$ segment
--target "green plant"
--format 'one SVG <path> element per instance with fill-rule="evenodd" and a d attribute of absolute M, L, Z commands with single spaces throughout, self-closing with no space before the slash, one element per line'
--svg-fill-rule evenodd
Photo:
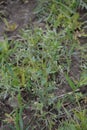
<path fill-rule="evenodd" d="M 82 33 L 81 31 L 82 23 L 78 21 L 80 16 L 76 11 L 78 7 L 86 8 L 86 6 L 82 0 L 80 2 L 75 0 L 71 1 L 71 0 L 64 1 L 60 0 L 53 0 L 43 1 L 39 0 L 39 6 L 35 12 L 38 16 L 38 23 L 43 22 L 45 23 L 45 28 L 43 29 L 39 27 L 35 28 L 31 27 L 25 30 L 21 30 L 20 37 L 19 39 L 10 41 L 6 39 L 0 42 L 0 92 L 5 100 L 9 94 L 11 100 L 18 92 L 17 100 L 18 102 L 16 110 L 13 110 L 13 115 L 7 113 L 7 117 L 14 123 L 14 127 L 11 126 L 12 129 L 17 130 L 25 130 L 32 129 L 30 130 L 42 129 L 40 130 L 49 129 L 47 130 L 57 129 L 56 122 L 58 117 L 62 112 L 63 101 L 58 98 L 63 95 L 59 95 L 55 94 L 56 89 L 58 91 L 60 87 L 64 86 L 65 78 L 70 88 L 74 91 L 79 87 L 87 84 L 87 80 L 86 69 L 87 71 L 86 62 L 86 48 L 79 44 L 78 39 L 80 33 L 80 37 Z M 74 114 L 74 120 L 72 117 L 70 121 L 62 122 L 62 125 L 59 130 L 70 130 L 68 129 L 77 130 L 82 130 L 84 127 L 84 130 L 87 128 L 85 120 L 86 120 L 86 114 L 85 110 L 79 112 L 75 111 Z M 79 50 L 82 63 L 85 59 L 85 62 L 81 64 L 81 68 L 84 73 L 81 76 L 80 81 L 73 81 L 69 74 L 71 68 L 72 58 Z M 28 101 L 27 103 L 25 100 L 27 106 L 31 105 L 34 112 L 32 115 L 32 119 L 29 121 L 26 127 L 24 126 L 23 117 L 23 110 L 26 106 L 22 103 L 22 99 L 21 95 L 22 91 L 26 91 L 29 95 L 28 99 L 23 99 Z M 13 30 L 17 27 L 16 26 L 12 26 L 8 23 L 6 19 L 3 20 L 9 32 L 11 26 Z M 69 118 L 72 116 L 66 110 L 67 117 Z M 72 97 L 67 99 L 74 103 L 76 99 L 71 100 Z M 64 98 L 65 102 L 68 95 L 66 92 Z M 77 97 L 81 98 L 82 95 L 77 94 Z M 61 85 L 56 79 L 61 80 Z M 33 98 L 29 97 L 33 94 Z M 8 123 L 8 118 L 7 121 Z"/>
<path fill-rule="evenodd" d="M 81 7 L 83 9 L 87 9 L 87 1 L 85 0 L 80 0 L 79 3 L 79 7 Z"/>
<path fill-rule="evenodd" d="M 9 128 L 11 128 L 13 130 L 24 130 L 24 126 L 23 117 L 22 118 L 24 106 L 22 99 L 23 100 L 21 96 L 20 92 L 19 90 L 19 94 L 15 97 L 14 96 L 12 100 L 12 96 L 9 100 L 9 102 L 14 109 L 10 114 L 7 113 L 5 114 L 6 118 L 4 121 L 4 123 L 9 123 Z"/>
<path fill-rule="evenodd" d="M 80 86 L 76 85 L 75 84 L 66 73 L 65 76 L 65 77 L 69 85 L 73 91 L 74 91 Z"/>
<path fill-rule="evenodd" d="M 67 121 L 63 123 L 65 124 L 61 124 L 64 125 L 60 128 L 58 129 L 61 130 L 66 130 L 64 129 L 68 130 L 70 129 L 73 130 L 86 130 L 87 128 L 87 122 L 86 124 L 87 120 L 87 112 L 86 114 L 87 111 L 86 110 L 82 110 L 78 111 L 76 110 L 74 113 L 74 120 L 72 117 L 71 121 Z"/>
<path fill-rule="evenodd" d="M 28 86 L 26 87 L 30 88 L 30 83 L 33 93 L 34 93 L 39 96 L 40 102 L 41 102 L 45 103 L 45 105 L 49 103 L 47 100 L 47 99 L 49 100 L 50 96 L 52 96 L 50 92 L 54 89 L 55 89 L 52 77 L 50 80 L 50 76 L 53 75 L 58 71 L 59 67 L 57 63 L 60 57 L 59 52 L 62 48 L 60 41 L 58 41 L 57 33 L 50 30 L 46 31 L 48 32 L 43 32 L 43 30 L 41 29 L 35 29 L 33 33 L 29 31 L 28 33 L 24 32 L 22 37 L 24 37 L 26 43 L 26 39 L 27 41 L 28 50 L 26 50 L 26 53 L 24 52 L 26 54 L 28 53 L 28 63 L 25 58 L 22 64 L 28 64 L 29 68 L 28 72 L 27 73 L 31 76 L 27 78 L 29 79 L 28 81 L 29 87 Z M 31 37 L 28 37 L 29 36 Z"/>

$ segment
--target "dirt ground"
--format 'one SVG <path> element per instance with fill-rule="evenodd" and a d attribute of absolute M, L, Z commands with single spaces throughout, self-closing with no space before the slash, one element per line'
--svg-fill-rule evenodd
<path fill-rule="evenodd" d="M 7 37 L 12 38 L 18 35 L 19 34 L 19 30 L 22 28 L 26 28 L 27 26 L 33 22 L 35 22 L 35 17 L 34 10 L 36 6 L 37 5 L 36 0 L 29 0 L 29 2 L 27 3 L 20 2 L 19 0 L 10 0 L 2 2 L 0 0 L 0 14 L 2 17 L 2 19 L 0 19 L 0 41 L 3 40 L 5 35 L 7 35 Z M 73 78 L 79 79 L 81 70 L 80 69 L 79 65 L 80 63 L 79 57 L 80 56 L 76 55 L 72 57 L 72 62 L 70 70 L 70 76 Z M 0 101 L 0 123 L 1 127 L 0 130 L 11 130 L 7 127 L 9 126 L 4 126 L 3 128 L 3 125 L 1 121 L 5 117 L 4 113 L 9 113 L 13 110 L 11 106 L 6 102 L 8 101 Z M 61 78 L 65 81 L 65 84 L 61 86 L 63 86 L 64 87 L 59 87 L 59 89 L 55 94 L 59 96 L 63 94 L 71 91 L 70 87 L 69 86 L 66 82 L 64 77 Z M 8 31 L 4 28 L 6 28 L 6 26 L 3 20 L 5 17 L 8 22 L 8 23 L 13 24 L 14 22 L 17 26 L 17 28 L 12 31 Z M 87 39 L 83 38 L 80 39 L 80 40 L 83 45 L 84 42 L 87 43 Z M 26 110 L 25 111 L 26 116 L 29 112 L 30 114 L 30 109 Z M 61 75 L 57 76 L 56 82 L 59 82 L 59 78 L 60 76 Z M 84 87 L 83 90 L 87 92 L 87 87 Z M 83 20 L 87 20 L 87 16 L 86 15 L 83 19 Z M 83 14 L 85 13 L 80 12 Z M 26 96 L 28 96 L 27 93 Z M 27 118 L 26 119 L 27 121 Z M 25 122 L 26 124 L 26 121 Z"/>
<path fill-rule="evenodd" d="M 35 6 L 36 8 L 36 0 L 32 0 L 32 1 L 30 0 L 26 3 L 27 2 L 23 3 L 22 1 L 18 0 L 7 0 L 9 1 L 5 0 L 7 1 L 0 2 L 0 14 L 2 18 L 0 20 L 0 40 L 2 40 L 5 34 L 9 37 L 17 36 L 18 35 L 18 31 L 22 28 L 24 28 L 30 24 L 34 19 L 35 18 L 34 11 L 33 13 Z M 14 30 L 6 30 L 6 23 L 4 21 L 5 18 L 10 25 L 10 27 L 13 23 L 14 24 L 17 26 Z"/>

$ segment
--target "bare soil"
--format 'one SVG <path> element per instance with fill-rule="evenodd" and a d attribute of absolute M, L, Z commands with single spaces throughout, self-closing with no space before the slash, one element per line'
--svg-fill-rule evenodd
<path fill-rule="evenodd" d="M 0 39 L 2 39 L 3 38 L 5 34 L 9 37 L 18 35 L 19 30 L 22 28 L 26 28 L 26 26 L 28 26 L 33 21 L 35 17 L 34 12 L 34 10 L 36 6 L 36 0 L 30 0 L 26 3 L 24 3 L 20 0 L 8 0 L 10 1 L 5 1 L 1 2 L 0 6 L 0 10 L 2 19 L 0 19 Z M 6 19 L 8 23 L 13 24 L 14 22 L 17 26 L 17 28 L 12 31 L 11 30 L 7 31 L 4 29 L 6 28 L 5 25 L 6 27 L 4 20 L 3 21 L 4 17 Z"/>

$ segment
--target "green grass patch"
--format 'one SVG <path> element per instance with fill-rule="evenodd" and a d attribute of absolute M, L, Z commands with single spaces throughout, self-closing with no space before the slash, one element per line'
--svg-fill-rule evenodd
<path fill-rule="evenodd" d="M 87 85 L 87 68 L 85 52 L 86 53 L 85 45 L 81 47 L 78 37 L 83 34 L 82 24 L 79 20 L 80 17 L 78 12 L 75 11 L 80 7 L 87 9 L 85 1 L 80 0 L 80 3 L 74 0 L 72 1 L 68 0 L 66 4 L 66 1 L 51 0 L 46 1 L 40 1 L 39 7 L 35 10 L 36 16 L 38 13 L 38 22 L 45 22 L 45 28 L 43 29 L 39 27 L 33 28 L 31 27 L 25 30 L 22 29 L 20 35 L 20 39 L 10 41 L 6 39 L 0 42 L 0 91 L 1 95 L 0 96 L 4 99 L 6 99 L 8 94 L 9 96 L 14 99 L 15 95 L 18 103 L 16 107 L 10 115 L 10 116 L 7 115 L 7 121 L 9 124 L 9 118 L 13 120 L 14 124 L 14 130 L 20 130 L 29 129 L 36 130 L 37 128 L 41 130 L 67 130 L 71 129 L 76 130 L 87 130 L 86 119 L 86 110 L 82 110 L 78 112 L 76 109 L 74 112 L 74 117 L 71 116 L 71 113 L 67 112 L 66 109 L 62 110 L 63 104 L 67 101 L 65 97 L 67 93 L 62 100 L 57 97 L 59 95 L 55 95 L 56 89 L 58 92 L 58 86 L 63 87 L 56 81 L 58 76 L 60 75 L 61 84 L 67 82 L 68 86 L 72 89 L 74 94 L 75 90 L 84 85 Z M 81 64 L 79 66 L 81 70 L 81 75 L 79 80 L 71 78 L 69 73 L 70 73 L 72 61 L 72 57 L 79 54 Z M 26 129 L 23 123 L 23 110 L 29 106 L 32 106 L 32 111 L 34 111 L 32 118 L 27 124 Z M 72 117 L 71 118 L 70 121 L 63 121 L 63 122 L 59 119 L 58 127 L 57 125 L 58 117 L 66 111 L 67 117 Z M 25 103 L 22 97 L 22 91 L 28 92 L 29 95 L 33 95 L 33 99 L 28 97 L 28 103 Z M 71 103 L 74 100 L 78 104 L 75 104 L 79 106 L 79 102 L 71 95 L 70 99 Z M 84 59 L 84 64 L 83 62 Z"/>

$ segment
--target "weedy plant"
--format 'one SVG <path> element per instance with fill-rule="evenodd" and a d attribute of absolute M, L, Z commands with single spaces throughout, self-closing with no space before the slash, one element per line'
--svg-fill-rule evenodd
<path fill-rule="evenodd" d="M 64 126 L 60 126 L 62 127 L 58 129 L 60 130 L 66 130 L 64 129 L 69 130 L 69 129 L 74 130 L 86 130 L 87 128 L 87 123 L 86 125 L 87 119 L 87 113 L 86 109 L 84 110 L 80 110 L 79 112 L 77 109 L 74 113 L 74 120 L 73 118 L 69 121 L 67 121 L 62 124 Z"/>
<path fill-rule="evenodd" d="M 15 120 L 14 118 L 15 125 L 14 129 L 19 130 L 24 130 L 33 129 L 32 130 L 37 128 L 41 129 L 41 125 L 39 124 L 43 124 L 42 129 L 42 130 L 46 129 L 51 130 L 53 129 L 56 123 L 56 119 L 58 115 L 57 113 L 54 113 L 50 110 L 52 104 L 52 110 L 56 108 L 60 114 L 61 105 L 62 107 L 62 102 L 60 102 L 60 99 L 55 105 L 54 101 L 57 97 L 53 93 L 58 89 L 56 83 L 56 74 L 63 72 L 64 76 L 72 90 L 76 90 L 79 87 L 86 83 L 87 78 L 83 77 L 82 76 L 81 81 L 78 81 L 74 83 L 69 76 L 70 69 L 72 60 L 71 59 L 75 54 L 74 52 L 82 49 L 77 47 L 79 47 L 78 36 L 75 30 L 79 30 L 79 33 L 81 33 L 81 26 L 82 24 L 78 21 L 79 17 L 79 15 L 76 11 L 79 3 L 74 0 L 72 1 L 68 0 L 68 2 L 59 0 L 60 1 L 56 0 L 40 1 L 42 0 L 38 1 L 40 2 L 39 6 L 35 13 L 40 15 L 38 15 L 39 22 L 46 22 L 46 26 L 43 31 L 43 29 L 38 27 L 33 29 L 31 28 L 24 30 L 21 31 L 20 37 L 21 39 L 9 42 L 8 40 L 4 40 L 3 42 L 0 42 L 0 88 L 1 94 L 5 93 L 4 96 L 4 100 L 6 97 L 7 92 L 8 93 L 12 93 L 10 94 L 13 95 L 20 92 L 20 94 L 22 90 L 26 90 L 29 94 L 34 94 L 32 95 L 36 98 L 34 99 L 29 99 L 29 102 L 32 106 L 32 108 L 35 112 L 33 116 L 34 118 L 33 124 L 36 123 L 33 128 L 30 121 L 29 125 L 25 128 L 23 124 L 22 114 L 23 112 L 24 104 L 22 104 L 21 99 L 21 94 L 18 95 L 18 99 L 19 107 L 16 111 L 14 115 L 15 115 Z M 75 111 L 75 120 L 71 119 L 71 120 L 72 121 L 68 122 L 68 127 L 66 127 L 66 122 L 64 126 L 58 130 L 71 129 L 80 130 L 80 129 L 79 125 L 81 126 L 81 128 L 85 130 L 86 126 L 82 126 L 86 123 L 83 121 L 86 117 L 83 117 L 84 111 L 78 114 Z M 81 117 L 80 121 L 83 125 L 80 125 L 78 120 L 77 119 L 79 116 Z M 82 113 L 82 115 L 80 116 L 80 114 Z M 50 109 L 49 108 L 50 105 Z"/>

